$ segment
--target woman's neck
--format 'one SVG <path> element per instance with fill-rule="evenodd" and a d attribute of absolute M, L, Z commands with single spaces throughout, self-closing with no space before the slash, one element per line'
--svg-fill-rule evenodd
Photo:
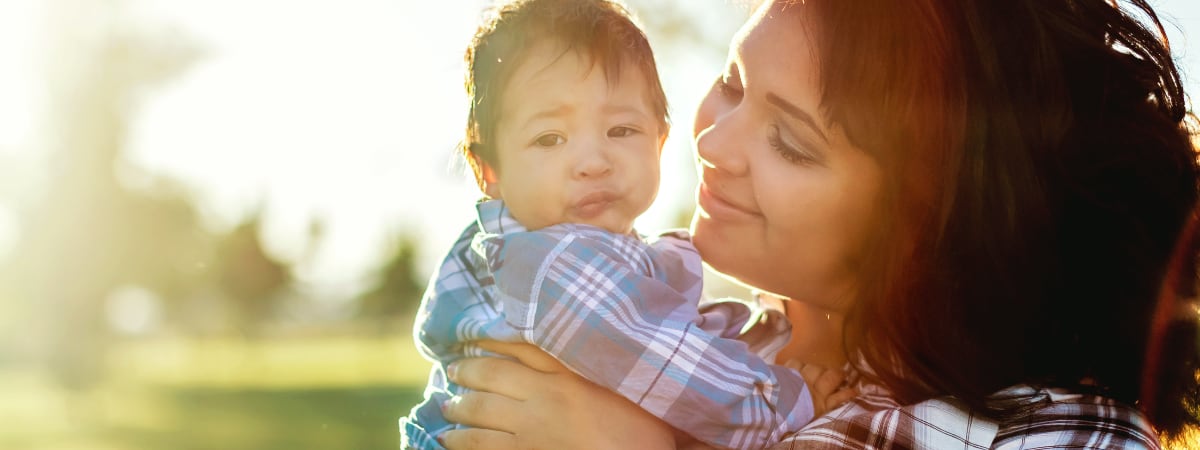
<path fill-rule="evenodd" d="M 791 360 L 797 360 L 806 364 L 814 364 L 828 368 L 841 368 L 846 362 L 842 333 L 844 318 L 843 314 L 798 300 L 783 300 L 766 296 L 763 302 L 776 303 L 777 307 L 783 310 L 792 327 L 792 335 L 790 341 L 777 355 L 776 362 L 782 364 Z"/>

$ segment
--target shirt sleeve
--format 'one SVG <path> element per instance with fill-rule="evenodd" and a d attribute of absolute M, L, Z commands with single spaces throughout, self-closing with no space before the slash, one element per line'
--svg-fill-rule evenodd
<path fill-rule="evenodd" d="M 490 276 L 484 264 L 473 257 L 471 246 L 474 238 L 479 230 L 475 224 L 471 224 L 461 234 L 432 275 L 414 318 L 413 338 L 419 352 L 428 360 L 446 364 L 462 357 L 462 341 L 477 337 L 464 332 L 464 323 L 485 322 L 483 305 L 487 303 L 489 294 L 483 287 L 481 277 L 485 283 Z"/>
<path fill-rule="evenodd" d="M 792 327 L 783 311 L 771 307 L 760 301 L 763 294 L 757 293 L 749 303 L 734 299 L 701 300 L 699 308 L 700 318 L 699 326 L 708 332 L 724 338 L 736 339 L 747 344 L 751 352 L 763 359 L 769 361 L 775 360 L 777 355 L 790 341 Z"/>
<path fill-rule="evenodd" d="M 518 331 L 523 339 L 546 350 L 581 375 L 624 396 L 674 426 L 707 443 L 727 448 L 762 448 L 781 440 L 787 433 L 798 430 L 812 419 L 812 401 L 807 387 L 798 373 L 781 366 L 771 365 L 755 355 L 744 342 L 712 334 L 698 326 L 700 319 L 696 304 L 653 275 L 641 272 L 621 252 L 599 240 L 573 233 L 557 235 L 537 231 L 490 237 L 482 245 L 498 291 L 498 302 L 508 323 Z"/>

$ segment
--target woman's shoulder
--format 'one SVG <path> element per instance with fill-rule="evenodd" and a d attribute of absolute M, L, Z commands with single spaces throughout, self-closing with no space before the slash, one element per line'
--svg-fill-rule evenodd
<path fill-rule="evenodd" d="M 975 415 L 959 401 L 951 397 L 930 399 L 922 402 L 906 405 L 898 404 L 881 386 L 869 384 L 857 384 L 860 395 L 850 402 L 816 419 L 803 429 L 785 439 L 772 449 L 864 449 L 883 448 L 932 449 L 955 448 L 980 450 L 989 448 L 998 428 L 997 424 Z"/>
<path fill-rule="evenodd" d="M 1046 403 L 1018 420 L 998 422 L 974 413 L 961 402 L 951 397 L 941 397 L 906 405 L 899 404 L 890 398 L 886 390 L 874 385 L 860 385 L 860 397 L 824 415 L 777 445 L 774 449 L 813 448 L 889 448 L 931 449 L 950 448 L 1011 450 L 1038 448 L 1107 449 L 1159 449 L 1158 442 L 1146 419 L 1134 408 L 1104 397 L 1069 393 L 1058 389 L 1037 390 L 1024 386 L 1006 389 L 1003 394 L 1039 395 L 1046 398 Z"/>
<path fill-rule="evenodd" d="M 1025 417 L 1002 423 L 997 433 L 992 448 L 1003 450 L 1034 448 L 1127 449 L 1158 449 L 1159 445 L 1156 435 L 1146 418 L 1134 407 L 1103 396 L 1072 393 L 1064 389 L 1045 389 L 1049 401 Z"/>

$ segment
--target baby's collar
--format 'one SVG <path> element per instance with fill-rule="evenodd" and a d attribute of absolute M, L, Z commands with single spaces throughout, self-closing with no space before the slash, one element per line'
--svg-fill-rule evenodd
<path fill-rule="evenodd" d="M 494 234 L 502 234 L 520 232 L 528 230 L 518 222 L 512 216 L 502 199 L 488 199 L 484 198 L 476 203 L 477 217 L 477 222 L 481 230 L 487 233 Z"/>

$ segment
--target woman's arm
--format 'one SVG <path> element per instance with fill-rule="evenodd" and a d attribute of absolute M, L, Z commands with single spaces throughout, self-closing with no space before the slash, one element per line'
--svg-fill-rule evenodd
<path fill-rule="evenodd" d="M 515 357 L 518 361 L 495 358 L 473 358 L 461 360 L 451 365 L 449 375 L 453 381 L 476 391 L 455 398 L 444 407 L 444 415 L 450 421 L 467 425 L 473 428 L 446 431 L 442 436 L 443 444 L 450 449 L 509 449 L 610 448 L 675 449 L 675 433 L 671 427 L 621 396 L 598 386 L 575 374 L 532 344 L 484 342 L 479 345 L 486 350 Z"/>

